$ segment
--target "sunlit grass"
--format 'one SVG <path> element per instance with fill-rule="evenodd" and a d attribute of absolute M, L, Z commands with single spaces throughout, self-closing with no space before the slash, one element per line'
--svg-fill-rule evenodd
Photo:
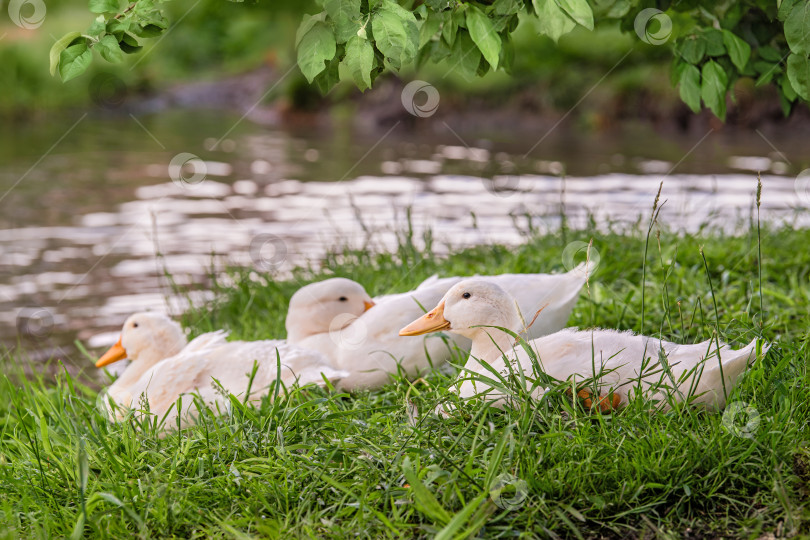
<path fill-rule="evenodd" d="M 396 253 L 376 254 L 349 250 L 329 255 L 323 270 L 297 270 L 294 279 L 277 280 L 249 269 L 234 271 L 213 305 L 186 315 L 185 322 L 197 333 L 225 327 L 237 338 L 281 337 L 288 298 L 301 284 L 335 274 L 357 279 L 374 295 L 409 289 L 431 274 L 563 271 L 562 252 L 571 241 L 593 241 L 602 262 L 571 317 L 571 326 L 629 329 L 683 343 L 708 339 L 715 333 L 736 347 L 760 336 L 775 344 L 765 358 L 751 368 L 728 398 L 758 411 L 760 424 L 746 428 L 744 414 L 734 418 L 687 407 L 653 415 L 640 399 L 615 415 L 591 415 L 561 390 L 504 413 L 477 402 L 461 404 L 459 414 L 445 420 L 427 414 L 439 401 L 448 401 L 449 375 L 435 374 L 414 384 L 398 378 L 380 391 L 351 395 L 305 387 L 251 409 L 234 400 L 229 418 L 204 413 L 198 426 L 162 438 L 154 425 L 133 420 L 112 426 L 97 412 L 95 392 L 63 374 L 54 385 L 9 375 L 0 383 L 0 514 L 5 536 L 42 537 L 78 536 L 283 537 L 447 537 L 621 537 L 660 536 L 749 537 L 810 533 L 810 432 L 810 382 L 806 336 L 810 303 L 810 230 L 762 230 L 761 309 L 757 232 L 755 227 L 734 237 L 710 231 L 692 234 L 651 231 L 644 271 L 645 233 L 629 234 L 568 230 L 548 236 L 532 235 L 521 247 L 481 246 L 438 257 L 405 234 Z M 498 497 L 493 487 L 512 481 Z M 641 310 L 643 271 L 645 307 Z"/>

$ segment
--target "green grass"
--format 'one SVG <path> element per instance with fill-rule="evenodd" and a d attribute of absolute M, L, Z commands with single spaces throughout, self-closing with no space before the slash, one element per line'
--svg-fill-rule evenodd
<path fill-rule="evenodd" d="M 217 284 L 218 301 L 185 317 L 196 333 L 227 326 L 239 338 L 281 337 L 287 299 L 301 284 L 334 274 L 356 278 L 373 294 L 409 289 L 430 274 L 562 271 L 561 253 L 569 241 L 593 239 L 602 263 L 571 317 L 571 325 L 639 330 L 678 342 L 703 341 L 719 331 L 720 337 L 738 346 L 760 335 L 775 344 L 764 360 L 752 367 L 728 398 L 755 407 L 761 421 L 748 438 L 735 435 L 723 424 L 723 415 L 684 407 L 665 414 L 651 414 L 640 400 L 614 415 L 595 416 L 554 391 L 541 401 L 505 413 L 473 401 L 451 420 L 424 414 L 447 395 L 448 376 L 436 374 L 414 385 L 398 378 L 380 391 L 347 395 L 306 387 L 252 409 L 234 401 L 230 418 L 204 414 L 199 426 L 161 438 L 153 425 L 109 424 L 96 411 L 96 392 L 63 374 L 55 383 L 6 376 L 0 385 L 0 529 L 6 537 L 124 536 L 165 537 L 460 537 L 753 537 L 810 533 L 810 383 L 806 334 L 810 301 L 810 231 L 787 228 L 762 230 L 761 309 L 757 229 L 731 236 L 706 229 L 695 235 L 652 230 L 644 263 L 646 234 L 597 231 L 567 231 L 547 236 L 529 235 L 521 247 L 481 246 L 438 258 L 404 234 L 396 254 L 374 254 L 348 250 L 328 256 L 324 270 L 298 269 L 294 279 L 278 280 L 243 269 L 232 272 L 233 284 Z M 514 498 L 514 507 L 499 508 L 489 488 L 506 473 L 526 483 L 524 500 L 507 488 L 501 500 Z M 645 275 L 643 325 L 641 307 L 643 271 Z"/>

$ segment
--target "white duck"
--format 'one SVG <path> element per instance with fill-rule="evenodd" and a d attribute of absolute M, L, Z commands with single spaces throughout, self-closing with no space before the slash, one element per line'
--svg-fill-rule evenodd
<path fill-rule="evenodd" d="M 452 357 L 454 345 L 468 351 L 471 343 L 462 335 L 431 336 L 418 340 L 403 340 L 398 337 L 398 329 L 424 313 L 426 308 L 436 304 L 449 289 L 464 277 L 430 278 L 414 291 L 377 298 L 375 303 L 360 285 L 344 278 L 334 278 L 305 286 L 295 293 L 291 299 L 286 323 L 288 338 L 294 344 L 323 353 L 336 368 L 351 373 L 340 381 L 339 387 L 345 390 L 370 389 L 382 386 L 401 368 L 407 376 L 413 377 L 443 364 Z M 495 283 L 520 298 L 519 307 L 528 324 L 542 307 L 542 316 L 529 326 L 528 337 L 535 338 L 557 331 L 565 326 L 587 277 L 584 264 L 564 274 L 506 274 L 479 278 Z M 366 312 L 358 311 L 369 307 Z"/>
<path fill-rule="evenodd" d="M 625 405 L 632 394 L 637 391 L 639 380 L 645 397 L 664 401 L 667 390 L 661 386 L 676 388 L 674 398 L 681 401 L 687 396 L 695 396 L 694 401 L 708 408 L 722 408 L 736 381 L 756 355 L 756 340 L 741 350 L 731 350 L 721 343 L 719 354 L 715 340 L 711 340 L 693 345 L 679 345 L 630 333 L 610 330 L 579 331 L 575 329 L 567 329 L 529 342 L 544 372 L 558 380 L 591 381 L 601 373 L 598 384 L 600 397 L 611 395 L 612 407 Z M 484 395 L 501 407 L 510 399 L 502 391 L 481 380 L 475 381 L 476 376 L 497 379 L 480 361 L 486 362 L 499 373 L 508 377 L 510 369 L 523 371 L 527 378 L 535 379 L 533 364 L 529 355 L 510 334 L 492 327 L 497 326 L 519 333 L 523 330 L 523 322 L 516 308 L 516 301 L 504 289 L 493 283 L 478 279 L 464 280 L 451 288 L 434 309 L 402 329 L 399 335 L 412 336 L 444 330 L 472 339 L 471 354 L 456 382 L 456 389 L 462 398 Z M 532 397 L 540 398 L 546 390 L 540 384 L 531 389 Z M 608 402 L 602 397 L 600 407 Z"/>
<path fill-rule="evenodd" d="M 214 406 L 227 407 L 227 398 L 216 389 L 213 379 L 217 379 L 226 391 L 242 399 L 260 400 L 278 378 L 278 359 L 281 364 L 281 381 L 288 387 L 295 383 L 302 385 L 313 383 L 323 385 L 325 379 L 334 380 L 349 374 L 333 368 L 321 354 L 289 344 L 283 340 L 243 341 L 226 342 L 227 332 L 221 331 L 203 334 L 188 343 L 180 325 L 163 315 L 152 313 L 136 313 L 128 318 L 123 327 L 120 339 L 97 361 L 96 366 L 102 367 L 127 357 L 132 361 L 124 372 L 107 390 L 107 396 L 122 408 L 136 408 L 142 395 L 148 399 L 150 411 L 160 418 L 172 409 L 166 421 L 167 426 L 173 426 L 177 413 L 175 403 L 182 394 L 198 393 L 206 403 Z M 183 423 L 187 423 L 186 413 L 193 410 L 190 396 L 183 400 Z M 250 375 L 256 362 L 258 367 L 251 385 Z"/>
<path fill-rule="evenodd" d="M 339 326 L 345 326 L 368 310 L 375 306 L 375 302 L 360 284 L 347 278 L 332 278 L 307 285 L 301 288 L 291 297 L 286 321 L 287 341 L 299 344 L 308 337 L 333 331 Z"/>

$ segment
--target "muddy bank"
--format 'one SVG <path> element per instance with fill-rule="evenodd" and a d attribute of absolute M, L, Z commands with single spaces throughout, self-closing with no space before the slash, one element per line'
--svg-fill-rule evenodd
<path fill-rule="evenodd" d="M 596 132 L 617 129 L 631 123 L 645 123 L 661 133 L 702 134 L 710 129 L 728 132 L 759 130 L 766 135 L 777 130 L 789 130 L 797 135 L 810 134 L 810 110 L 805 104 L 795 104 L 789 116 L 785 116 L 774 88 L 754 88 L 752 81 L 740 80 L 734 89 L 734 99 L 728 98 L 728 117 L 724 124 L 706 110 L 696 115 L 679 100 L 676 88 L 662 95 L 660 85 L 653 89 L 641 88 L 608 95 L 586 95 L 587 89 L 567 108 L 554 106 L 548 96 L 550 83 L 544 82 L 494 95 L 466 94 L 457 90 L 439 89 L 440 103 L 434 114 L 424 117 L 413 116 L 402 106 L 401 95 L 406 82 L 391 75 L 377 81 L 375 88 L 365 93 L 348 89 L 324 97 L 300 79 L 300 75 L 267 66 L 250 72 L 214 80 L 184 83 L 161 89 L 133 91 L 119 89 L 123 94 L 102 104 L 106 112 L 152 113 L 174 108 L 220 109 L 244 114 L 247 119 L 260 125 L 326 128 L 333 124 L 336 108 L 350 108 L 351 121 L 356 131 L 368 133 L 386 130 L 398 122 L 418 130 L 444 131 L 449 124 L 455 131 L 503 133 L 548 131 L 562 125 Z"/>

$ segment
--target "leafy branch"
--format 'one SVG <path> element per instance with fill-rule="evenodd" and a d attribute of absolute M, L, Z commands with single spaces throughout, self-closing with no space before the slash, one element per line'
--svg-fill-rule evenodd
<path fill-rule="evenodd" d="M 325 93 L 341 80 L 349 80 L 361 90 L 369 89 L 380 74 L 427 62 L 443 63 L 468 78 L 482 76 L 492 70 L 511 70 L 514 54 L 511 37 L 521 18 L 534 24 L 538 32 L 556 41 L 579 25 L 592 31 L 596 24 L 618 23 L 624 31 L 635 33 L 644 46 L 667 46 L 673 53 L 673 83 L 677 85 L 681 99 L 696 113 L 704 106 L 724 121 L 728 94 L 740 77 L 754 78 L 756 86 L 773 85 L 777 90 L 786 116 L 797 101 L 810 102 L 810 0 L 730 0 L 722 3 L 711 0 L 487 0 L 476 1 L 442 0 L 402 0 L 403 6 L 394 0 L 317 0 L 322 12 L 304 16 L 296 35 L 297 61 L 303 75 Z M 86 33 L 71 32 L 56 42 L 50 53 L 51 71 L 67 81 L 83 73 L 93 60 L 93 49 L 106 61 L 117 62 L 142 48 L 140 39 L 157 37 L 167 30 L 168 24 L 158 5 L 170 0 L 134 0 L 121 11 L 120 0 L 89 0 L 89 10 L 97 16 Z"/>
<path fill-rule="evenodd" d="M 119 0 L 89 0 L 89 11 L 97 15 L 85 33 L 75 31 L 67 34 L 55 42 L 50 51 L 50 74 L 55 75 L 57 71 L 64 83 L 82 74 L 92 62 L 94 49 L 105 60 L 112 63 L 120 63 L 126 54 L 133 54 L 143 49 L 138 39 L 159 37 L 168 27 L 168 21 L 157 5 L 169 0 L 135 0 L 119 13 L 120 5 Z"/>

